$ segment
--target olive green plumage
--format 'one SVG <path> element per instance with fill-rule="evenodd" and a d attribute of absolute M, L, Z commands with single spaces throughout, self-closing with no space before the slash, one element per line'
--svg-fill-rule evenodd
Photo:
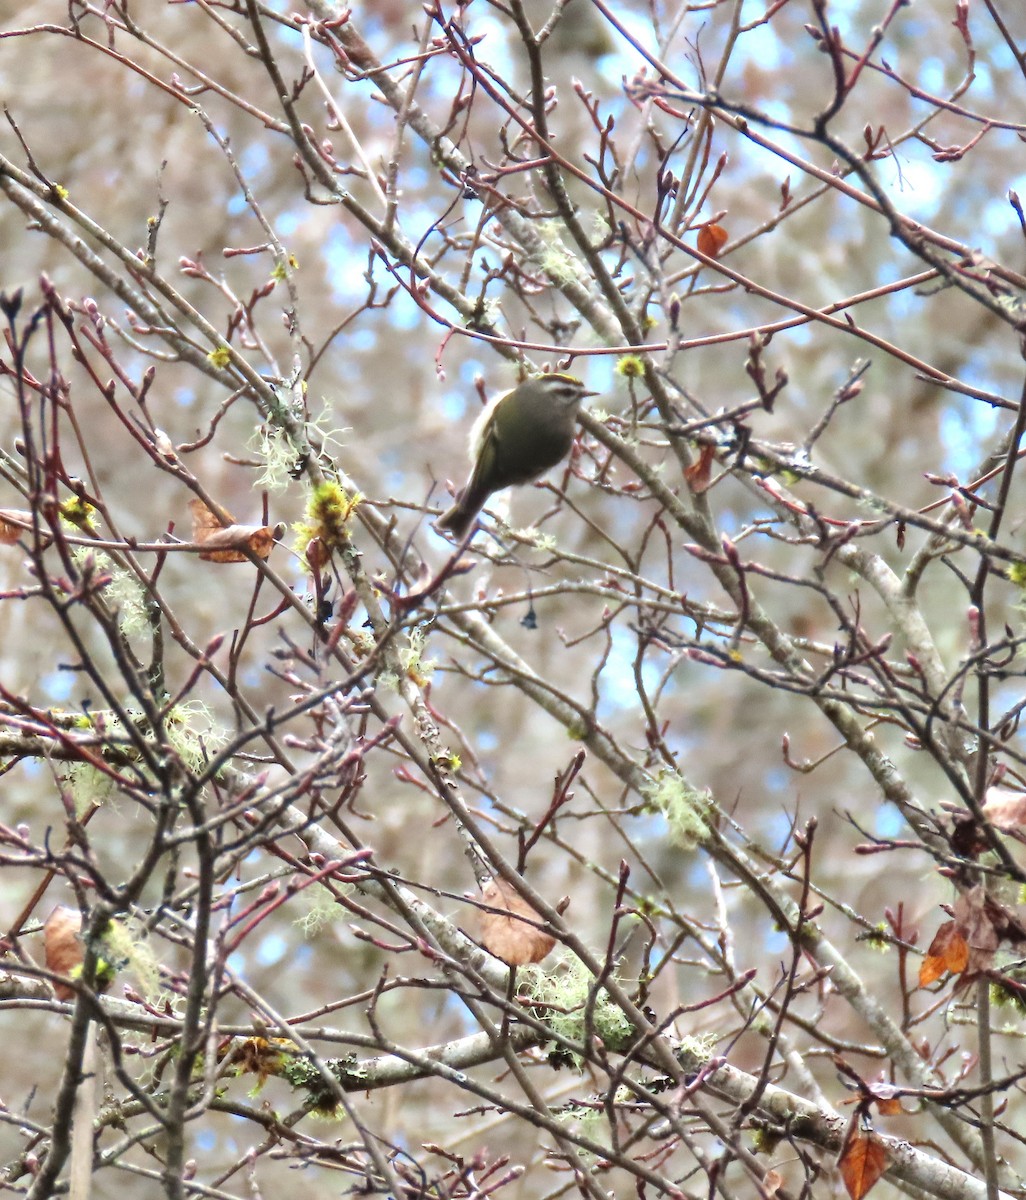
<path fill-rule="evenodd" d="M 437 520 L 436 528 L 449 531 L 459 540 L 464 537 L 490 495 L 506 487 L 530 482 L 561 461 L 569 452 L 573 443 L 577 410 L 583 399 L 596 393 L 588 391 L 580 380 L 566 374 L 549 374 L 531 377 L 511 391 L 492 400 L 479 415 L 470 433 L 470 455 L 473 465 L 470 477 L 451 508 Z"/>

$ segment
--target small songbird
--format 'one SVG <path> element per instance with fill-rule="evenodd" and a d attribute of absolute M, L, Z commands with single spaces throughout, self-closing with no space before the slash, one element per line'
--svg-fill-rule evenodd
<path fill-rule="evenodd" d="M 569 452 L 573 443 L 577 410 L 582 400 L 597 393 L 588 390 L 581 381 L 569 375 L 554 373 L 530 377 L 511 391 L 495 398 L 483 409 L 471 429 L 469 451 L 473 466 L 469 479 L 452 506 L 435 523 L 436 529 L 450 531 L 458 540 L 464 537 L 490 495 L 506 487 L 531 482 L 561 461 Z"/>

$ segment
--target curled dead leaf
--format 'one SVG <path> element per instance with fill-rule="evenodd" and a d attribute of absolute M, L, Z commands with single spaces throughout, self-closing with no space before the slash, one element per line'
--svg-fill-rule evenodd
<path fill-rule="evenodd" d="M 493 955 L 511 966 L 540 962 L 555 946 L 555 938 L 540 927 L 541 919 L 538 915 L 509 884 L 502 880 L 492 879 L 483 887 L 481 900 L 489 908 L 478 911 L 482 945 Z"/>
<path fill-rule="evenodd" d="M 81 915 L 78 911 L 59 904 L 51 911 L 44 924 L 44 959 L 47 969 L 59 975 L 70 977 L 80 968 L 83 960 L 83 947 L 80 939 Z M 53 982 L 54 991 L 60 1000 L 67 1001 L 75 998 L 75 989 L 63 983 Z"/>
<path fill-rule="evenodd" d="M 953 917 L 968 946 L 967 972 L 971 975 L 987 970 L 993 965 L 994 954 L 1001 940 L 1022 944 L 1022 929 L 1014 915 L 1006 908 L 990 898 L 982 885 L 977 885 L 959 894 L 953 907 Z"/>
<path fill-rule="evenodd" d="M 931 982 L 946 970 L 961 975 L 964 983 L 992 970 L 997 949 L 1002 944 L 1012 947 L 1019 957 L 1026 951 L 1026 926 L 1017 906 L 1006 905 L 988 893 L 984 885 L 978 884 L 961 892 L 950 909 L 952 920 L 944 923 L 934 937 L 920 971 L 920 980 Z"/>
<path fill-rule="evenodd" d="M 193 540 L 204 547 L 198 556 L 205 561 L 224 563 L 246 562 L 250 561 L 247 550 L 264 560 L 268 557 L 275 540 L 277 531 L 274 527 L 234 524 L 224 525 L 205 503 L 197 497 L 189 501 L 193 521 Z"/>
<path fill-rule="evenodd" d="M 29 511 L 0 509 L 0 544 L 13 545 L 32 528 L 32 515 Z"/>
<path fill-rule="evenodd" d="M 969 956 L 968 944 L 954 921 L 947 921 L 938 929 L 920 966 L 919 975 L 919 987 L 929 986 L 947 972 L 958 976 L 965 970 Z"/>
<path fill-rule="evenodd" d="M 703 443 L 699 451 L 699 458 L 686 469 L 685 476 L 690 489 L 695 494 L 701 494 L 709 488 L 712 476 L 712 466 L 715 460 L 715 447 L 708 443 Z"/>

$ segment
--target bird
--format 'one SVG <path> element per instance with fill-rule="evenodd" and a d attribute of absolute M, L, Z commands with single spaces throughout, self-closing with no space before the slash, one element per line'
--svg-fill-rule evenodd
<path fill-rule="evenodd" d="M 578 379 L 562 372 L 531 376 L 512 390 L 493 398 L 474 421 L 469 437 L 469 454 L 472 464 L 470 476 L 451 507 L 435 521 L 435 529 L 449 532 L 457 539 L 463 539 L 490 495 L 506 487 L 531 482 L 565 458 L 573 444 L 577 411 L 583 399 L 599 394 L 590 390 Z"/>

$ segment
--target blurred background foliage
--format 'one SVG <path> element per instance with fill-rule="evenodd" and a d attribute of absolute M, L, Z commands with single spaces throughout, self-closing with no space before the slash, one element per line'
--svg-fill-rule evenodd
<path fill-rule="evenodd" d="M 439 151 L 397 117 L 356 62 L 344 73 L 318 36 L 295 112 L 336 165 L 337 185 L 380 220 L 380 186 L 396 199 L 395 229 L 447 284 L 478 303 L 506 347 L 467 336 L 467 319 L 433 287 L 417 303 L 408 267 L 374 248 L 366 225 L 297 168 L 296 149 L 242 4 L 90 5 L 37 0 L 7 10 L 0 25 L 0 90 L 13 123 L 0 122 L 0 153 L 24 171 L 27 157 L 118 243 L 143 251 L 159 218 L 154 266 L 223 336 L 240 310 L 249 326 L 230 340 L 264 377 L 287 381 L 298 358 L 309 412 L 336 463 L 395 533 L 354 532 L 363 570 L 385 588 L 410 587 L 405 545 L 437 571 L 452 550 L 428 523 L 465 476 L 466 435 L 482 398 L 516 383 L 515 340 L 533 369 L 570 368 L 602 395 L 593 404 L 683 496 L 688 492 L 640 382 L 615 371 L 621 355 L 559 287 L 561 244 L 581 261 L 530 159 L 538 152 L 507 114 L 531 88 L 528 57 L 510 11 L 482 0 L 433 13 L 395 0 L 352 9 L 352 23 L 394 80 L 411 83 L 426 120 L 453 139 L 485 186 L 441 168 Z M 978 394 L 1017 404 L 1023 366 L 1010 322 L 953 286 L 903 283 L 925 268 L 879 215 L 832 184 L 842 168 L 830 148 L 805 135 L 833 94 L 832 60 L 808 31 L 815 4 L 608 2 L 571 0 L 539 54 L 551 94 L 551 146 L 583 174 L 566 180 L 580 223 L 652 345 L 674 339 L 670 304 L 679 304 L 679 353 L 652 355 L 679 396 L 682 421 L 752 400 L 749 332 L 792 318 L 795 307 L 841 306 L 839 323 L 799 322 L 775 330 L 760 353 L 768 375 L 788 374 L 773 409 L 746 418 L 756 439 L 799 448 L 861 359 L 869 359 L 859 395 L 840 408 L 814 448 L 817 467 L 910 509 L 949 497 L 928 475 L 970 480 L 1007 433 L 1010 415 Z M 541 677 L 582 705 L 637 763 L 656 764 L 640 684 L 682 773 L 772 854 L 785 853 L 793 824 L 818 817 L 814 880 L 834 903 L 818 919 L 880 995 L 897 999 L 894 958 L 860 945 L 853 910 L 874 926 L 901 902 L 927 942 L 950 890 L 919 855 L 903 871 L 851 852 L 865 837 L 908 833 L 855 755 L 838 751 L 838 735 L 807 696 L 689 658 L 687 645 L 705 635 L 682 609 L 650 639 L 636 609 L 595 585 L 623 570 L 675 595 L 731 613 L 731 600 L 627 466 L 584 437 L 557 507 L 551 488 L 516 491 L 510 524 L 540 523 L 553 545 L 483 539 L 477 567 L 407 620 L 436 666 L 426 693 L 461 764 L 465 794 L 511 859 L 578 747 L 574 732 L 496 674 L 435 605 L 520 599 L 488 610 L 495 632 Z M 991 19 L 974 9 L 971 59 L 950 0 L 923 0 L 896 13 L 889 0 L 830 0 L 824 19 L 856 49 L 885 32 L 829 130 L 858 155 L 874 142 L 873 178 L 899 212 L 974 252 L 982 279 L 992 261 L 1021 271 L 1023 231 L 1006 196 L 1022 186 L 1023 71 Z M 632 865 L 632 884 L 715 941 L 725 919 L 738 937 L 730 952 L 771 989 L 789 945 L 758 900 L 706 857 L 669 842 L 665 822 L 590 754 L 565 811 L 529 855 L 530 882 L 552 901 L 569 894 L 568 922 L 602 950 L 621 858 Z M 752 478 L 728 472 L 707 494 L 719 530 L 764 571 L 749 584 L 785 634 L 827 648 L 843 638 L 818 576 L 876 642 L 895 626 L 866 579 L 788 529 Z M 177 447 L 203 438 L 230 392 L 131 327 L 124 303 L 12 203 L 0 202 L 0 285 L 38 304 L 42 274 L 67 301 L 94 300 L 130 373 L 157 365 L 146 411 Z M 280 1012 L 297 1013 L 372 988 L 389 955 L 336 918 L 313 933 L 303 922 L 312 888 L 290 902 L 233 956 L 232 966 Z M 366 756 L 354 819 L 381 865 L 445 893 L 437 907 L 466 927 L 472 881 L 453 826 L 429 788 L 404 780 L 396 748 Z M 96 478 L 124 533 L 145 540 L 188 529 L 190 491 L 144 457 L 69 353 L 60 354 L 88 457 L 64 439 L 67 472 Z M 73 713 L 98 705 L 52 612 L 16 594 L 26 583 L 24 557 L 8 546 L 0 557 L 2 675 L 6 692 Z M 504 1114 L 453 1118 L 468 1098 L 436 1079 L 366 1097 L 366 1121 L 403 1146 L 492 1147 L 538 1167 L 545 1138 Z M 241 522 L 263 522 L 262 416 L 242 396 L 186 465 Z M 160 586 L 194 645 L 247 623 L 253 572 L 178 555 L 167 560 Z M 54 1017 L 14 1010 L 2 1020 L 24 1051 L 0 1069 L 3 1095 L 24 1104 L 28 1080 L 41 1086 L 31 1111 L 40 1121 L 59 1066 Z M 381 999 L 381 1015 L 396 1041 L 438 1043 L 473 1028 L 466 1009 L 449 991 L 403 989 Z M 918 594 L 928 626 L 949 671 L 972 651 L 966 593 L 939 560 Z M 52 766 L 26 759 L 5 778 L 4 824 L 26 823 L 37 840 L 63 823 Z M 112 879 L 139 855 L 150 833 L 146 817 L 112 796 L 90 824 L 90 844 Z M 287 617 L 252 631 L 237 682 L 258 713 L 289 705 L 290 685 L 269 673 Z M 951 795 L 944 773 L 895 720 L 874 733 L 925 809 Z M 716 992 L 705 951 L 686 941 L 659 971 L 652 1002 L 660 1013 Z M 197 1127 L 195 1149 L 208 1181 L 254 1143 L 249 1124 L 223 1115 Z M 307 55 L 301 20 L 288 5 L 260 6 L 281 78 L 296 87 Z M 747 118 L 747 131 L 719 118 L 707 129 L 694 102 L 645 92 L 659 77 L 643 50 Z M 825 984 L 794 1000 L 794 1014 L 843 1041 L 867 1035 Z M 765 1047 L 717 1005 L 682 1023 L 718 1035 L 738 1066 L 758 1069 Z M 747 289 L 661 236 L 656 209 L 687 247 L 713 218 L 729 235 L 720 262 L 759 286 Z M 793 495 L 840 522 L 868 519 L 865 504 L 790 478 Z M 235 699 L 202 675 L 191 694 L 229 736 L 241 722 Z M 266 495 L 270 524 L 301 521 L 310 486 L 301 476 Z M 521 206 L 549 250 L 533 261 L 494 217 L 505 204 Z M 925 536 L 912 530 L 903 548 L 890 527 L 867 547 L 900 574 Z M 991 625 L 1021 629 L 1019 589 L 998 581 L 989 595 Z M 22 430 L 11 379 L 0 379 L 0 440 L 10 455 Z M 27 870 L 0 874 L 3 917 L 14 917 L 35 883 Z M 310 583 L 288 531 L 271 564 L 302 595 Z M 290 256 L 295 309 L 276 270 L 255 205 Z M 641 921 L 617 948 L 625 979 L 637 975 L 647 934 Z M 616 161 L 613 191 L 643 218 L 610 206 L 593 185 L 596 163 Z M 168 691 L 182 687 L 194 664 L 168 640 Z M 453 20 L 481 75 L 459 64 L 440 22 Z M 1005 543 L 1021 546 L 1021 486 L 1013 483 Z M 557 1195 L 558 1180 L 528 1171 L 517 1195 Z M 1009 668 L 994 711 L 1019 699 L 1020 671 Z M 542 1084 L 553 1099 L 583 1088 L 566 1074 Z M 787 734 L 793 760 L 825 761 L 809 774 L 788 769 L 781 743 Z M 51 349 L 37 337 L 28 362 L 44 378 Z M 0 1126 L 0 1159 L 19 1153 L 17 1130 Z M 409 724 L 403 698 L 379 684 L 379 699 Z M 308 1173 L 303 1186 L 335 1195 L 338 1179 Z M 237 874 L 261 879 L 269 861 L 256 852 Z M 246 1022 L 246 1004 L 229 996 L 221 1020 Z M 352 133 L 336 127 L 319 86 L 326 85 Z M 367 1031 L 361 1002 L 345 1009 L 345 1027 Z M 690 199 L 658 198 L 669 171 Z M 534 0 L 523 9 L 537 30 L 552 11 Z M 97 1175 L 97 1195 L 119 1194 L 123 1180 Z M 265 1187 L 293 1179 L 262 1159 Z M 265 1098 L 287 1108 L 289 1091 L 272 1079 Z M 749 643 L 744 657 L 767 671 L 773 663 Z M 950 1045 L 964 1045 L 955 1012 Z M 821 1084 L 833 1069 L 812 1059 Z"/>

